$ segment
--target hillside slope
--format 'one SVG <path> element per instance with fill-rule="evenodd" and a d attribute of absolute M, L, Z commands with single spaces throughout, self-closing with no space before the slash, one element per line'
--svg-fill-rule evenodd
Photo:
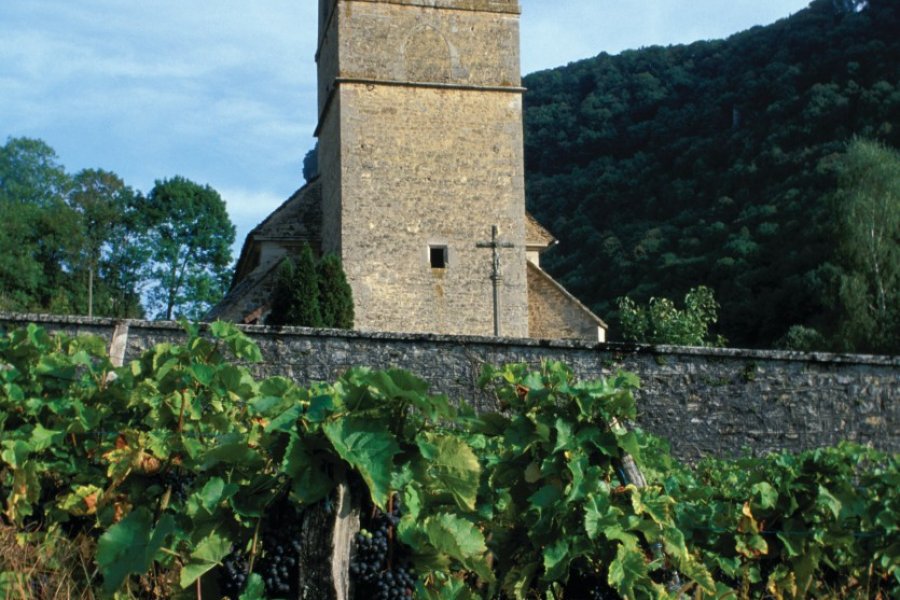
<path fill-rule="evenodd" d="M 564 241 L 546 257 L 548 270 L 599 314 L 615 321 L 615 299 L 626 294 L 641 301 L 653 296 L 681 297 L 687 289 L 702 284 L 712 287 L 721 305 L 720 330 L 734 346 L 772 347 L 793 325 L 801 324 L 831 335 L 835 329 L 835 290 L 840 270 L 834 239 L 834 217 L 827 201 L 838 182 L 832 165 L 856 135 L 896 148 L 900 145 L 900 3 L 896 0 L 816 0 L 805 10 L 769 26 L 755 28 L 723 40 L 606 54 L 525 77 L 525 110 L 528 209 Z"/>

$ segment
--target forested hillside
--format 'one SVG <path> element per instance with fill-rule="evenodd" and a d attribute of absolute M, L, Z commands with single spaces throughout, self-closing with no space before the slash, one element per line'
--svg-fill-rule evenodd
<path fill-rule="evenodd" d="M 896 0 L 817 0 L 792 17 L 721 40 L 603 55 L 525 77 L 526 172 L 529 210 L 563 241 L 546 259 L 548 269 L 599 314 L 616 324 L 615 298 L 627 295 L 642 302 L 653 296 L 681 297 L 688 289 L 702 284 L 713 288 L 721 305 L 719 330 L 733 346 L 767 347 L 782 341 L 789 329 L 807 345 L 823 349 L 898 352 L 898 188 L 900 132 L 900 3 Z M 864 261 L 860 213 L 882 236 Z M 860 198 L 882 203 L 876 209 L 858 212 Z"/>

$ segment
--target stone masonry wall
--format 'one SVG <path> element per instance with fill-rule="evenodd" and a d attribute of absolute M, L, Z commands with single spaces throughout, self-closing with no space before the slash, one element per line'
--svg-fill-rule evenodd
<path fill-rule="evenodd" d="M 477 243 L 491 240 L 491 225 L 499 225 L 501 241 L 516 243 L 514 248 L 500 250 L 504 278 L 501 284 L 502 334 L 528 336 L 524 192 L 520 95 L 497 92 L 474 93 L 470 91 L 345 84 L 340 89 L 341 119 L 341 171 L 356 174 L 341 181 L 342 262 L 356 302 L 356 328 L 369 331 L 403 331 L 490 335 L 493 331 L 491 250 L 477 247 Z M 429 247 L 446 247 L 447 268 L 432 269 L 429 260 Z"/>
<path fill-rule="evenodd" d="M 892 452 L 900 452 L 900 357 L 887 357 L 665 347 L 637 347 L 624 345 L 424 335 L 374 334 L 293 328 L 277 329 L 253 326 L 243 328 L 263 350 L 264 362 L 253 367 L 258 375 L 284 374 L 302 383 L 332 380 L 351 366 L 364 365 L 376 368 L 401 367 L 419 375 L 452 398 L 465 398 L 483 410 L 493 407 L 492 400 L 475 385 L 483 365 L 523 362 L 536 366 L 547 359 L 566 362 L 582 378 L 604 377 L 623 369 L 637 373 L 643 382 L 638 397 L 640 426 L 669 440 L 676 456 L 690 460 L 706 455 L 729 456 L 748 448 L 756 453 L 782 449 L 797 450 L 833 445 L 844 439 L 867 444 Z M 99 335 L 111 342 L 115 320 L 0 314 L 0 330 L 36 322 L 51 330 Z M 177 324 L 134 321 L 128 323 L 127 360 L 160 342 L 183 339 L 183 333 Z"/>
<path fill-rule="evenodd" d="M 518 6 L 515 0 L 343 0 L 322 5 L 319 61 L 319 153 L 323 192 L 323 246 L 326 251 L 338 251 L 354 297 L 357 330 L 368 331 L 401 331 L 488 335 L 494 331 L 491 251 L 476 246 L 491 239 L 492 225 L 499 226 L 501 241 L 515 245 L 502 251 L 501 334 L 528 336 L 528 315 L 525 240 L 524 171 Z M 431 255 L 446 259 L 434 269 Z"/>
<path fill-rule="evenodd" d="M 528 264 L 529 315 L 529 337 L 541 339 L 551 338 L 605 341 L 601 336 L 605 336 L 605 330 L 600 328 L 598 323 L 576 299 L 564 291 L 561 287 L 534 264 Z"/>

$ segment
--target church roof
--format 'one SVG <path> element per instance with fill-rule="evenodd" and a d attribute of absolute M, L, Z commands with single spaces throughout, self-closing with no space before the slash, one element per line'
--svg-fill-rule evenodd
<path fill-rule="evenodd" d="M 299 189 L 250 232 L 245 240 L 235 270 L 235 274 L 231 285 L 232 289 L 258 266 L 258 253 L 260 243 L 265 241 L 282 242 L 286 245 L 294 245 L 306 241 L 316 250 L 321 244 L 322 205 L 321 200 L 321 184 L 318 176 Z"/>
<path fill-rule="evenodd" d="M 292 240 L 301 239 L 311 242 L 321 242 L 321 186 L 319 178 L 315 178 L 298 190 L 249 234 L 258 239 L 285 240 Z"/>
<path fill-rule="evenodd" d="M 538 249 L 547 249 L 556 244 L 558 240 L 533 217 L 530 213 L 526 212 L 526 245 L 529 249 L 533 248 Z"/>
<path fill-rule="evenodd" d="M 239 323 L 248 323 L 254 321 L 248 317 L 257 313 L 261 316 L 267 310 L 274 284 L 275 272 L 281 261 L 274 261 L 266 265 L 259 266 L 234 284 L 223 298 L 204 316 L 204 320 L 210 321 L 218 319 Z"/>

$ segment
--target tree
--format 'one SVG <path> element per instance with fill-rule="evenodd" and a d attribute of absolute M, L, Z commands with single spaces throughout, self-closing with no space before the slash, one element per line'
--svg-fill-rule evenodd
<path fill-rule="evenodd" d="M 319 297 L 319 304 L 324 327 L 343 329 L 352 329 L 354 321 L 354 308 L 351 288 L 348 283 L 339 258 L 335 255 L 330 254 L 322 257 L 317 266 Z"/>
<path fill-rule="evenodd" d="M 85 274 L 87 291 L 85 300 L 88 316 L 97 315 L 124 317 L 141 316 L 140 291 L 142 282 L 140 268 L 150 254 L 136 240 L 138 221 L 136 212 L 137 196 L 115 173 L 94 169 L 87 169 L 75 174 L 67 202 L 79 214 L 82 232 L 81 259 L 76 271 Z"/>
<path fill-rule="evenodd" d="M 169 180 L 157 181 L 150 193 L 140 204 L 139 213 L 146 229 L 143 240 L 150 252 L 150 263 L 148 269 L 149 290 L 147 295 L 150 309 L 158 318 L 171 319 L 177 315 L 198 320 L 209 307 L 221 298 L 228 284 L 231 247 L 235 237 L 235 228 L 227 214 L 225 203 L 217 192 L 209 186 L 202 186 L 177 175 Z"/>
<path fill-rule="evenodd" d="M 836 346 L 842 350 L 896 353 L 900 348 L 900 153 L 873 141 L 855 139 L 837 163 L 838 187 L 830 200 L 835 215 L 838 258 L 842 273 L 839 280 L 838 299 L 839 307 Z"/>
<path fill-rule="evenodd" d="M 47 310 L 56 307 L 62 312 L 70 312 L 71 305 L 68 286 L 68 273 L 78 239 L 77 217 L 65 203 L 65 197 L 70 181 L 52 148 L 41 140 L 26 138 L 10 138 L 0 149 L 0 212 L 5 216 L 0 222 L 0 308 L 19 310 Z"/>
<path fill-rule="evenodd" d="M 700 286 L 689 291 L 684 297 L 684 309 L 678 309 L 672 301 L 666 298 L 651 298 L 647 306 L 639 306 L 627 296 L 619 299 L 619 317 L 625 340 L 640 343 L 681 345 L 688 346 L 723 346 L 726 340 L 720 336 L 713 337 L 709 329 L 711 325 L 717 322 L 717 313 L 719 306 L 714 297 L 712 290 L 704 286 Z"/>
<path fill-rule="evenodd" d="M 314 327 L 323 327 L 323 322 L 319 304 L 319 294 L 318 277 L 315 259 L 309 245 L 304 243 L 296 257 L 283 259 L 278 268 L 275 288 L 272 296 L 271 309 L 266 324 L 279 326 L 288 325 Z"/>

